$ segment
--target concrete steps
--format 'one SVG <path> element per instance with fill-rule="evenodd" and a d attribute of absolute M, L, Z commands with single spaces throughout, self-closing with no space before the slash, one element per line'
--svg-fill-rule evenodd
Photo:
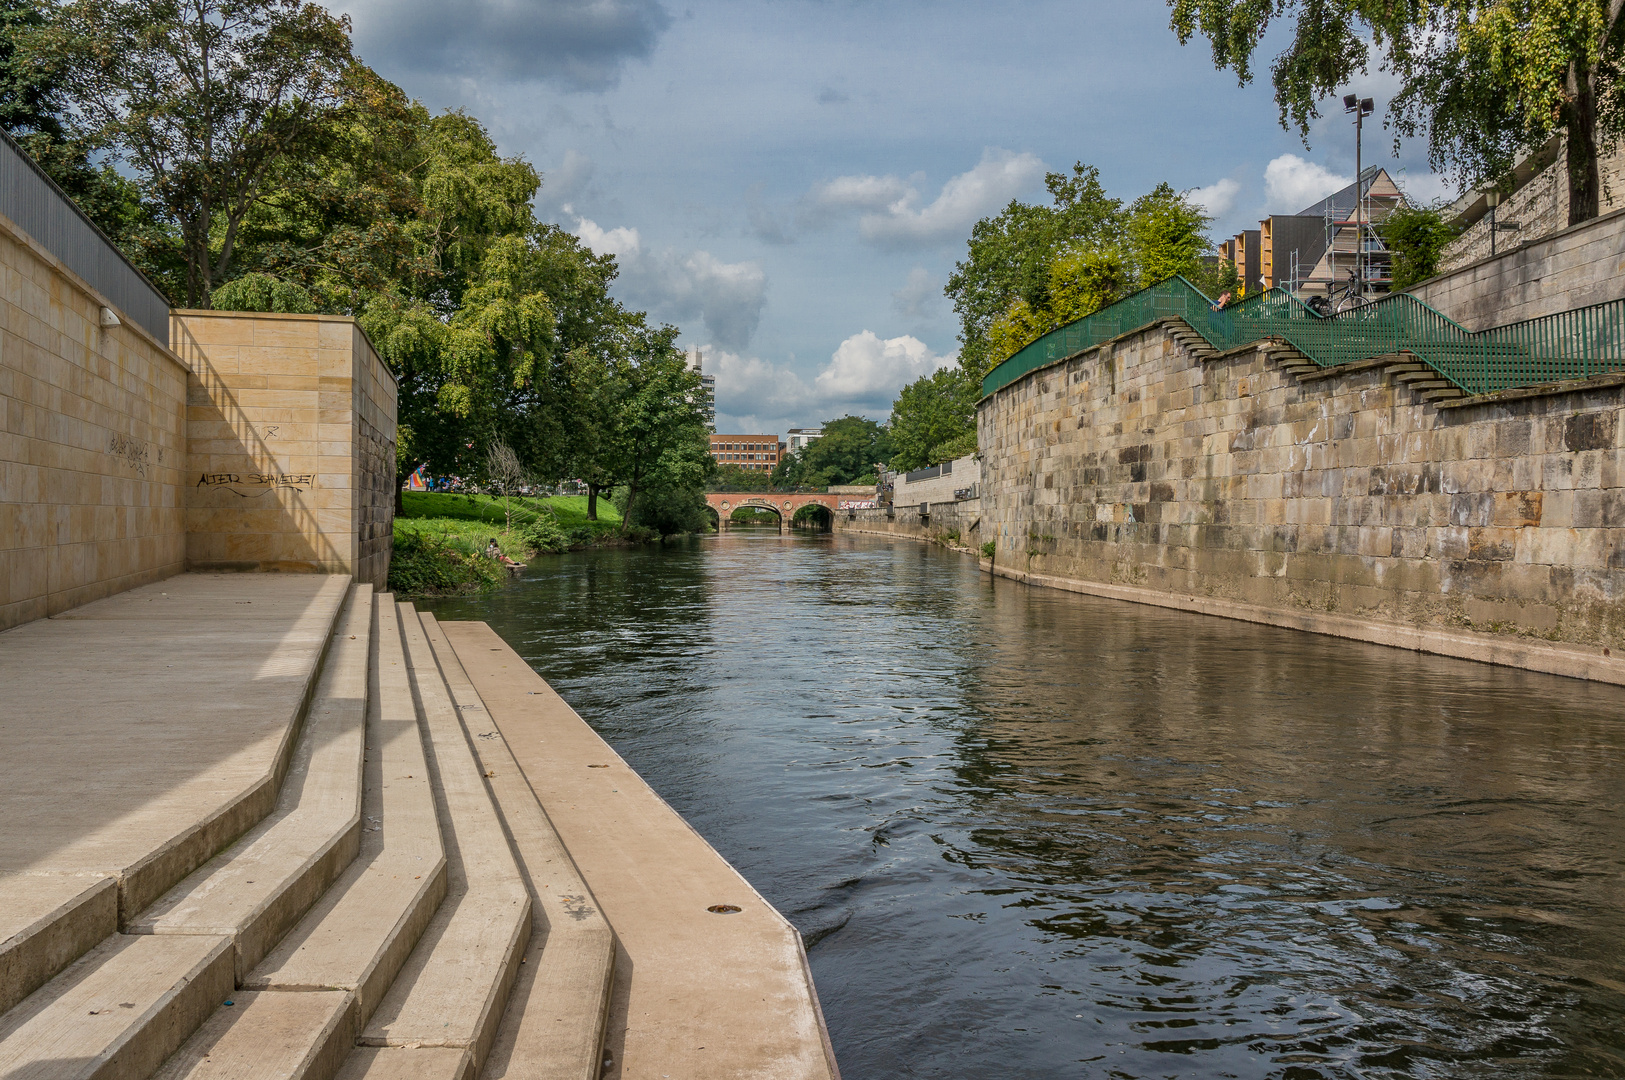
<path fill-rule="evenodd" d="M 363 1046 L 437 1048 L 465 1051 L 477 1072 L 491 1047 L 530 936 L 531 902 L 484 779 L 416 611 L 402 603 L 398 607 L 408 663 L 422 723 L 448 864 L 447 897 L 358 1040 Z"/>
<path fill-rule="evenodd" d="M 147 1077 L 197 1029 L 234 988 L 232 940 L 223 936 L 192 935 L 168 937 L 115 934 L 72 964 L 0 1020 L 0 1076 L 8 1080 L 118 1080 Z"/>
<path fill-rule="evenodd" d="M 0 682 L 7 686 L 7 713 L 0 727 L 0 851 L 0 1014 L 13 1007 L 273 811 L 348 585 L 337 577 L 309 577 L 284 586 L 242 575 L 185 575 L 121 594 L 8 632 L 0 640 Z"/>
<path fill-rule="evenodd" d="M 354 859 L 359 849 L 363 743 L 374 602 L 370 585 L 356 586 L 342 617 L 275 811 L 234 845 L 192 874 L 129 924 L 127 933 L 162 935 L 205 934 L 229 936 L 234 942 L 236 983 L 240 983 Z"/>
<path fill-rule="evenodd" d="M 295 991 L 338 989 L 356 994 L 359 1025 L 369 1020 L 446 894 L 447 868 L 399 624 L 400 614 L 392 596 L 384 593 L 379 599 L 370 687 L 360 856 L 294 930 L 244 979 L 244 989 Z"/>
<path fill-rule="evenodd" d="M 485 1080 L 513 1077 L 529 1080 L 595 1080 L 600 1075 L 607 1019 L 614 982 L 616 938 L 598 903 L 569 854 L 435 618 L 425 612 L 419 617 L 471 742 L 478 763 L 497 802 L 532 901 L 531 939 L 506 1013 L 480 1075 Z"/>
<path fill-rule="evenodd" d="M 111 875 L 24 874 L 0 883 L 32 903 L 0 966 L 31 954 L 30 971 L 54 963 L 54 975 L 0 1013 L 0 1079 L 175 1080 L 475 1080 L 476 1076 L 592 1080 L 600 1075 L 615 969 L 615 935 L 436 621 L 361 586 L 337 615 L 270 813 L 118 928 L 119 880 Z"/>
<path fill-rule="evenodd" d="M 355 1031 L 355 998 L 347 992 L 270 993 L 236 992 L 231 1006 L 219 1008 L 158 1071 L 154 1080 L 331 1080 L 352 1049 Z"/>

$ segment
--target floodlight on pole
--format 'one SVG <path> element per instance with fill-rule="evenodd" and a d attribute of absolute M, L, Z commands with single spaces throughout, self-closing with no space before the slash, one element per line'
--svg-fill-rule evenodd
<path fill-rule="evenodd" d="M 1365 246 L 1366 206 L 1362 153 L 1363 119 L 1374 112 L 1374 98 L 1360 98 L 1355 94 L 1346 94 L 1343 99 L 1346 113 L 1351 113 L 1355 116 L 1356 136 L 1356 204 L 1355 209 L 1356 245 L 1355 274 L 1362 297 L 1365 289 Z"/>

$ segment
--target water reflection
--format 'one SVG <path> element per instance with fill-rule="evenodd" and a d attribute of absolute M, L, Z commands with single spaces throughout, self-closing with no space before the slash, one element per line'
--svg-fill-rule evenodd
<path fill-rule="evenodd" d="M 493 598 L 434 605 L 441 618 L 486 618 L 803 931 L 846 1076 L 1153 1077 L 1624 1076 L 1620 800 L 1625 749 L 1617 689 L 990 581 L 961 559 L 919 545 L 843 538 L 738 534 L 655 551 L 605 552 L 538 561 L 529 580 Z"/>

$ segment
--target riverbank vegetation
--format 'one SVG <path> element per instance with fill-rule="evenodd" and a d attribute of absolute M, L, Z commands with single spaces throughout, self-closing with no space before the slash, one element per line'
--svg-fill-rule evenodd
<path fill-rule="evenodd" d="M 403 510 L 394 521 L 395 548 L 389 577 L 390 588 L 403 594 L 418 595 L 478 591 L 495 586 L 507 577 L 506 565 L 486 553 L 493 540 L 503 555 L 519 564 L 541 555 L 648 539 L 644 532 L 623 535 L 621 516 L 610 500 L 604 500 L 598 520 L 588 520 L 586 496 L 523 497 L 502 498 L 486 495 L 407 492 L 402 496 Z"/>

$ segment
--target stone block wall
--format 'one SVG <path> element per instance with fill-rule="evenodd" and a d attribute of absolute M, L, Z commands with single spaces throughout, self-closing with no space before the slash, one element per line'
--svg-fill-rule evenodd
<path fill-rule="evenodd" d="M 178 310 L 172 314 L 171 339 L 176 352 L 191 370 L 187 411 L 186 562 L 191 569 L 284 570 L 350 574 L 381 589 L 386 584 L 393 516 L 396 384 L 353 319 L 343 317 Z"/>
<path fill-rule="evenodd" d="M 175 574 L 184 566 L 184 482 L 186 369 L 170 351 L 127 317 L 105 328 L 101 312 L 108 301 L 9 220 L 0 217 L 0 630 Z"/>
<path fill-rule="evenodd" d="M 1495 247 L 1501 251 L 1560 232 L 1568 227 L 1569 199 L 1565 146 L 1560 141 L 1555 161 L 1511 194 L 1497 209 L 1497 221 L 1517 223 L 1517 232 L 1498 232 Z M 1490 257 L 1489 221 L 1487 216 L 1469 227 L 1441 252 L 1440 266 L 1448 273 Z M 1600 158 L 1599 169 L 1602 185 L 1599 201 L 1602 216 L 1625 207 L 1625 145 Z"/>
<path fill-rule="evenodd" d="M 1522 245 L 1494 257 L 1470 263 L 1406 290 L 1472 331 L 1542 316 L 1625 297 L 1625 208 Z"/>
<path fill-rule="evenodd" d="M 976 499 L 930 505 L 929 513 L 922 518 L 918 503 L 877 509 L 835 512 L 833 523 L 833 532 L 896 536 L 920 540 L 935 540 L 957 532 L 961 546 L 977 547 L 985 538 L 980 535 L 981 501 Z"/>
<path fill-rule="evenodd" d="M 1333 616 L 1358 621 L 1367 640 L 1425 641 L 1427 634 L 1468 631 L 1485 638 L 1588 646 L 1600 657 L 1625 641 L 1625 390 L 1616 385 L 1443 408 L 1422 401 L 1380 363 L 1300 382 L 1259 349 L 1204 360 L 1175 343 L 1165 323 L 1031 374 L 982 401 L 978 417 L 983 469 L 981 539 L 997 538 L 996 572 L 1114 595 L 1186 598 L 1172 604 L 1322 630 Z"/>

